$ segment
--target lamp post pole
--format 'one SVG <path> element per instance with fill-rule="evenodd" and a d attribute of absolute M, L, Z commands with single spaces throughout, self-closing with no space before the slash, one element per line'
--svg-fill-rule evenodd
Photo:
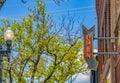
<path fill-rule="evenodd" d="M 10 47 L 12 43 L 10 40 L 5 41 L 7 42 L 7 46 L 8 56 L 8 62 L 10 62 L 10 55 L 11 51 Z M 10 83 L 12 83 L 12 79 L 11 72 L 11 66 L 10 69 L 8 71 L 9 73 Z"/>
<path fill-rule="evenodd" d="M 10 46 L 11 48 L 12 41 L 14 37 L 13 31 L 12 31 L 10 27 L 9 27 L 5 33 L 4 36 L 5 42 L 6 40 L 7 49 L 5 50 L 2 49 L 2 45 L 0 45 L 0 83 L 3 83 L 3 79 L 2 75 L 3 63 L 2 65 L 3 59 L 3 57 L 7 57 L 8 58 L 8 62 L 10 62 L 10 55 L 11 51 Z M 12 83 L 11 69 L 11 68 L 8 70 L 10 78 L 10 83 Z"/>

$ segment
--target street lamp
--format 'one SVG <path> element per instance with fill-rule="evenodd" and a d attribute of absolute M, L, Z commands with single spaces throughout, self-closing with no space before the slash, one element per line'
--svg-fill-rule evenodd
<path fill-rule="evenodd" d="M 2 67 L 3 69 L 2 64 L 3 60 L 3 56 L 6 56 L 8 58 L 8 62 L 10 62 L 10 58 L 11 48 L 10 48 L 12 43 L 13 37 L 14 39 L 14 34 L 10 27 L 9 27 L 5 33 L 4 34 L 4 38 L 6 42 L 7 48 L 8 49 L 4 50 L 2 49 L 2 45 L 0 45 L 0 83 L 2 83 L 3 79 L 2 78 Z M 11 83 L 12 80 L 10 71 L 9 70 L 10 78 L 10 83 Z"/>

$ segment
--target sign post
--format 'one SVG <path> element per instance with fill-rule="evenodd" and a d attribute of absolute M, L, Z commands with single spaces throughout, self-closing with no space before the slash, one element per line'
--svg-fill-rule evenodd
<path fill-rule="evenodd" d="M 95 26 L 94 26 L 88 30 L 85 26 L 82 26 L 82 28 L 84 39 L 84 58 L 87 63 L 89 68 L 92 70 L 97 70 L 98 63 L 95 58 L 93 54 L 93 40 L 95 32 Z"/>

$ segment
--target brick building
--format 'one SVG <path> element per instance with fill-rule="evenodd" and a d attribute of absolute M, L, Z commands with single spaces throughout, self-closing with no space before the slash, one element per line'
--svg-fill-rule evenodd
<path fill-rule="evenodd" d="M 99 39 L 98 42 L 98 52 L 107 52 L 106 54 L 99 54 L 98 57 L 98 63 L 99 61 L 98 68 L 98 82 L 101 83 L 120 83 L 120 54 L 113 54 L 107 53 L 110 52 L 120 52 L 120 39 L 109 39 L 108 37 L 118 37 L 120 38 L 120 0 L 96 0 L 96 8 L 98 20 L 98 37 L 106 37 L 108 38 L 106 39 Z"/>

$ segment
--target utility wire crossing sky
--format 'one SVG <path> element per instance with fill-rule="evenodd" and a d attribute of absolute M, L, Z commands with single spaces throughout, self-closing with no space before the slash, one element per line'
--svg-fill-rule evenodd
<path fill-rule="evenodd" d="M 84 18 L 83 26 L 84 25 L 89 28 L 93 26 L 94 25 L 98 26 L 97 25 L 95 5 L 95 0 L 68 0 L 64 2 L 61 2 L 60 5 L 54 4 L 56 3 L 52 1 L 54 0 L 46 0 L 47 4 L 46 2 L 46 11 L 51 14 L 54 19 L 54 20 L 58 21 L 62 16 L 73 15 L 79 16 L 80 22 L 82 22 Z M 28 11 L 28 7 L 32 7 L 36 4 L 35 1 L 36 0 L 28 0 L 26 4 L 21 3 L 21 0 L 6 0 L 6 1 L 2 8 L 0 12 L 0 19 L 7 19 L 20 21 L 23 16 L 26 16 L 31 13 Z M 76 83 L 90 83 L 89 81 L 89 77 L 85 75 L 81 74 L 79 74 L 79 75 L 75 81 L 73 82 Z M 82 35 L 82 32 L 81 33 Z"/>

